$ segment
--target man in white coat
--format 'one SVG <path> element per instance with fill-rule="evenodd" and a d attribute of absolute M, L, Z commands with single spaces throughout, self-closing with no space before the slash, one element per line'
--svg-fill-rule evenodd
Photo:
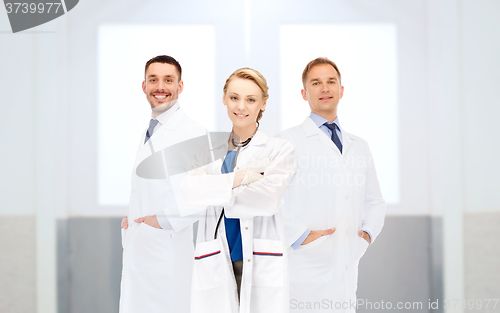
<path fill-rule="evenodd" d="M 158 56 L 146 62 L 145 79 L 142 84 L 142 88 L 152 109 L 152 114 L 149 126 L 142 135 L 136 158 L 132 179 L 129 213 L 122 221 L 122 243 L 124 249 L 120 304 L 120 313 L 132 313 L 145 312 L 149 313 L 180 312 L 189 312 L 192 265 L 194 254 L 192 225 L 195 219 L 179 216 L 177 205 L 166 167 L 162 166 L 165 162 L 153 163 L 150 172 L 154 179 L 140 174 L 141 164 L 145 164 L 147 160 L 156 160 L 151 157 L 171 146 L 206 134 L 205 129 L 189 118 L 179 106 L 178 97 L 183 90 L 182 71 L 180 64 L 171 56 Z"/>
<path fill-rule="evenodd" d="M 355 312 L 358 268 L 359 261 L 368 247 L 376 238 L 383 227 L 385 214 L 385 203 L 381 193 L 371 153 L 367 144 L 363 139 L 348 133 L 340 126 L 337 114 L 337 107 L 345 89 L 341 84 L 341 75 L 335 63 L 326 58 L 317 58 L 307 65 L 302 76 L 303 85 L 302 98 L 309 103 L 311 113 L 302 124 L 282 132 L 278 135 L 291 141 L 295 145 L 297 170 L 284 196 L 283 209 L 286 239 L 289 246 L 290 294 L 290 312 Z"/>

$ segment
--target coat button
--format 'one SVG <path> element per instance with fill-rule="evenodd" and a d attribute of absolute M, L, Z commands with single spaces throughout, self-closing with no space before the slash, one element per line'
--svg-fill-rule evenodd
<path fill-rule="evenodd" d="M 248 262 L 251 262 L 251 259 L 248 259 Z"/>
<path fill-rule="evenodd" d="M 248 230 L 248 227 L 245 227 L 245 230 Z"/>

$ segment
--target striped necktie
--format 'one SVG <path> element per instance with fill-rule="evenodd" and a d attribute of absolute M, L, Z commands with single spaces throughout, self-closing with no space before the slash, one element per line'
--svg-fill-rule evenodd
<path fill-rule="evenodd" d="M 158 123 L 158 120 L 154 119 L 151 119 L 150 122 L 148 130 L 147 130 L 144 143 L 145 143 L 149 140 L 153 133 L 153 131 L 155 127 Z"/>

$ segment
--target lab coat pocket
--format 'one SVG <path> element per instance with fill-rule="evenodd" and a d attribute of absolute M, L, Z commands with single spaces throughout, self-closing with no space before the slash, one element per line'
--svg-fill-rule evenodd
<path fill-rule="evenodd" d="M 223 279 L 222 266 L 223 268 L 223 262 L 219 240 L 218 239 L 206 242 L 198 242 L 196 248 L 193 269 L 193 289 L 198 290 L 204 290 L 214 288 L 222 285 Z"/>
<path fill-rule="evenodd" d="M 269 157 L 265 157 L 267 158 L 264 158 L 247 163 L 246 169 L 257 173 L 264 173 L 265 171 L 271 163 L 271 161 Z"/>
<path fill-rule="evenodd" d="M 133 270 L 143 272 L 161 274 L 172 274 L 172 269 L 171 258 L 167 250 L 167 246 L 171 239 L 169 233 L 161 229 L 158 229 L 143 223 L 142 223 L 137 226 L 134 238 L 131 238 L 130 247 L 132 249 L 129 254 L 132 260 L 131 265 Z M 125 244 L 128 248 L 128 243 Z"/>
<path fill-rule="evenodd" d="M 125 238 L 126 234 L 126 229 L 122 228 L 121 229 L 121 233 L 122 243 L 122 247 L 124 250 L 126 245 L 125 244 L 126 242 L 125 240 L 126 236 Z"/>
<path fill-rule="evenodd" d="M 357 236 L 357 240 L 355 242 L 357 243 L 352 251 L 353 251 L 352 256 L 352 262 L 358 262 L 365 253 L 369 245 L 369 244 L 364 238 Z"/>
<path fill-rule="evenodd" d="M 302 245 L 299 248 L 299 249 L 304 250 L 310 249 L 323 243 L 327 238 L 327 236 L 321 236 L 321 237 L 313 241 L 308 244 Z"/>
<path fill-rule="evenodd" d="M 252 277 L 252 284 L 255 286 L 282 287 L 284 278 L 283 273 L 284 269 L 283 258 L 283 244 L 281 240 L 258 239 L 254 239 L 253 255 L 254 265 Z"/>
<path fill-rule="evenodd" d="M 323 283 L 332 281 L 334 277 L 334 261 L 332 248 L 331 235 L 329 236 L 323 236 L 316 240 L 306 245 L 300 246 L 297 250 L 290 249 L 289 259 L 290 277 L 290 282 L 307 283 Z"/>

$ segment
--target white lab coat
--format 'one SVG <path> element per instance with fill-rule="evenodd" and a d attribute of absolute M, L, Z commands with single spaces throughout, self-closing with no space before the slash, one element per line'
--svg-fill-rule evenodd
<path fill-rule="evenodd" d="M 287 141 L 279 138 L 270 138 L 261 131 L 257 131 L 250 143 L 241 149 L 235 165 L 235 171 L 247 169 L 264 173 L 263 179 L 254 183 L 232 189 L 234 173 L 221 174 L 222 158 L 202 167 L 208 175 L 189 175 L 183 180 L 182 190 L 191 208 L 202 213 L 199 224 L 193 272 L 192 313 L 266 313 L 288 312 L 288 286 L 287 253 L 284 240 L 284 231 L 280 209 L 282 196 L 294 172 L 295 159 L 293 146 Z M 243 271 L 239 306 L 235 280 L 232 268 L 223 218 L 218 228 L 217 239 L 214 239 L 215 229 L 223 207 L 227 218 L 240 218 L 243 253 Z M 213 148 L 216 152 L 222 150 L 224 156 L 228 146 L 226 138 L 223 142 L 214 143 Z M 204 155 L 197 158 L 206 159 L 211 156 Z"/>
<path fill-rule="evenodd" d="M 180 312 L 190 312 L 190 289 L 194 247 L 192 230 L 193 218 L 180 218 L 172 187 L 165 171 L 163 179 L 147 179 L 139 177 L 136 172 L 137 167 L 147 158 L 152 155 L 152 151 L 159 151 L 174 144 L 196 137 L 206 135 L 205 129 L 186 116 L 183 110 L 179 108 L 168 120 L 166 124 L 157 129 L 148 142 L 144 145 L 145 131 L 141 137 L 141 143 L 137 154 L 132 177 L 132 184 L 128 219 L 129 229 L 122 229 L 122 242 L 124 250 L 120 305 L 120 313 L 132 313 L 145 312 L 149 313 Z M 134 222 L 136 218 L 149 215 L 154 215 L 164 211 L 171 225 L 171 229 L 158 229 L 147 225 L 143 223 L 139 224 Z M 164 167 L 160 165 L 158 170 L 163 171 Z"/>
<path fill-rule="evenodd" d="M 308 116 L 303 124 L 282 132 L 277 136 L 290 140 L 295 147 L 297 162 L 297 170 L 283 198 L 283 211 L 287 244 L 289 249 L 290 287 L 290 307 L 295 312 L 354 312 L 357 284 L 358 264 L 369 244 L 357 234 L 359 230 L 365 230 L 370 232 L 374 241 L 383 227 L 385 212 L 385 203 L 381 194 L 371 153 L 366 142 L 362 139 L 346 132 L 342 128 L 343 155 L 332 141 Z M 334 234 L 322 237 L 295 250 L 290 247 L 306 230 L 325 230 L 333 227 L 337 228 Z"/>

